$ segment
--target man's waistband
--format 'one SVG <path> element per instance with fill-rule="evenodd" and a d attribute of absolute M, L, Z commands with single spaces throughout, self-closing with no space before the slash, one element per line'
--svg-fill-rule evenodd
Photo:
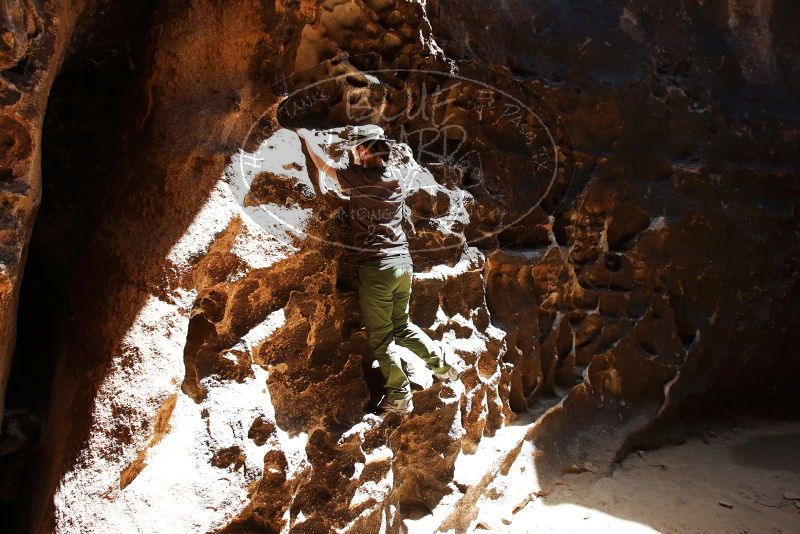
<path fill-rule="evenodd" d="M 408 265 L 413 266 L 412 259 L 409 253 L 402 253 L 400 254 L 396 254 L 374 259 L 359 262 L 359 267 L 394 267 L 404 265 Z"/>

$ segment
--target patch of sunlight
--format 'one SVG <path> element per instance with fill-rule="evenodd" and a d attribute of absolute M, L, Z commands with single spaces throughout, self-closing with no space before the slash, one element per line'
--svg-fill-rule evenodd
<path fill-rule="evenodd" d="M 580 532 L 626 534 L 656 534 L 660 532 L 651 527 L 634 521 L 624 519 L 596 509 L 573 503 L 547 504 L 545 500 L 537 499 L 524 509 L 515 515 L 511 523 L 505 528 L 496 529 L 502 532 L 534 532 L 538 533 L 547 532 L 559 533 L 574 532 Z"/>

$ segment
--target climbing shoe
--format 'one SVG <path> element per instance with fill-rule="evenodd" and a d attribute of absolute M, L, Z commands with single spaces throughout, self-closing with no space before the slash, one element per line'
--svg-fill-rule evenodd
<path fill-rule="evenodd" d="M 389 399 L 388 397 L 384 397 L 378 405 L 378 413 L 388 414 L 391 413 L 401 415 L 409 415 L 413 410 L 413 405 L 412 396 L 410 395 L 402 399 Z"/>

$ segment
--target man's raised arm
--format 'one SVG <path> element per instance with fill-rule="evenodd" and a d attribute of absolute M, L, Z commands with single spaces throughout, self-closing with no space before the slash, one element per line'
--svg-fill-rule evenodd
<path fill-rule="evenodd" d="M 324 177 L 326 175 L 339 182 L 336 167 L 332 166 L 332 161 L 328 155 L 324 153 L 320 146 L 316 142 L 314 132 L 304 128 L 299 128 L 296 133 L 304 140 L 309 155 L 319 171 L 317 179 L 317 185 L 321 194 L 339 206 L 347 206 L 349 202 L 349 197 L 343 195 L 334 189 L 327 188 L 325 184 Z"/>

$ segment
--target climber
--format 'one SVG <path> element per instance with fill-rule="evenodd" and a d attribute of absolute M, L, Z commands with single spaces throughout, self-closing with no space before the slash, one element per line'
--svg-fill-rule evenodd
<path fill-rule="evenodd" d="M 409 320 L 409 301 L 412 283 L 413 265 L 406 236 L 401 224 L 405 210 L 405 194 L 401 170 L 388 161 L 392 142 L 379 126 L 370 125 L 346 128 L 348 164 L 336 164 L 324 153 L 315 140 L 315 133 L 305 129 L 298 130 L 319 173 L 318 184 L 321 192 L 339 204 L 348 204 L 359 278 L 359 301 L 370 347 L 384 377 L 385 395 L 378 406 L 380 412 L 406 414 L 413 410 L 410 382 L 404 371 L 394 345 L 405 347 L 422 359 L 439 381 L 457 380 L 464 371 L 462 364 Z M 335 179 L 345 196 L 329 190 L 324 185 L 324 174 Z"/>

